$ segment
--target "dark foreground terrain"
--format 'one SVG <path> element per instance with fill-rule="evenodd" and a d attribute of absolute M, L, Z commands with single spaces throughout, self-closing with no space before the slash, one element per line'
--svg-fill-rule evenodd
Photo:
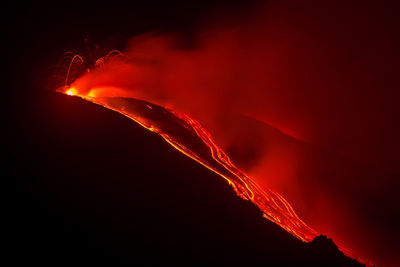
<path fill-rule="evenodd" d="M 45 92 L 29 97 L 19 103 L 18 111 L 9 115 L 9 130 L 4 138 L 7 158 L 5 178 L 8 184 L 3 219 L 6 223 L 3 241 L 6 246 L 5 254 L 13 263 L 70 264 L 84 263 L 89 264 L 158 264 L 181 263 L 188 265 L 199 263 L 213 263 L 248 266 L 254 264 L 269 266 L 358 266 L 357 262 L 346 257 L 340 252 L 332 241 L 324 237 L 319 237 L 309 244 L 299 241 L 279 227 L 263 218 L 259 210 L 249 202 L 240 199 L 223 179 L 170 147 L 162 138 L 148 131 L 121 115 L 75 97 Z"/>

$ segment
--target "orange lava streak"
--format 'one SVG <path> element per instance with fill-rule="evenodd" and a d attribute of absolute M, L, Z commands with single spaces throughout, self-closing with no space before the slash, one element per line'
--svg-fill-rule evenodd
<path fill-rule="evenodd" d="M 242 183 L 238 183 L 230 178 L 218 173 L 230 183 L 239 196 L 251 200 L 254 204 L 258 206 L 263 213 L 264 217 L 276 223 L 289 232 L 298 238 L 304 241 L 311 241 L 317 234 L 317 232 L 306 225 L 295 213 L 293 209 L 287 201 L 281 196 L 278 193 L 271 190 L 264 190 L 259 187 L 255 181 L 235 166 L 225 152 L 215 144 L 212 137 L 198 122 L 186 115 L 178 112 L 172 112 L 178 117 L 189 123 L 193 128 L 197 134 L 210 149 L 212 156 L 217 162 L 223 166 Z"/>

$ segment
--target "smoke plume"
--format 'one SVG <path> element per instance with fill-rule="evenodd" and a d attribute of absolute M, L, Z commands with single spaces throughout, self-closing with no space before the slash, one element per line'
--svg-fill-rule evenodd
<path fill-rule="evenodd" d="M 396 251 L 396 204 L 399 200 L 397 193 L 400 164 L 398 153 L 400 148 L 398 118 L 399 81 L 398 77 L 399 43 L 394 33 L 395 16 L 390 9 L 365 3 L 360 4 L 337 1 L 331 3 L 308 1 L 270 1 L 212 22 L 207 21 L 194 33 L 184 35 L 151 33 L 132 38 L 123 52 L 126 56 L 116 56 L 105 63 L 103 67 L 90 71 L 74 82 L 73 86 L 81 92 L 103 96 L 135 97 L 187 114 L 198 120 L 213 136 L 216 141 L 240 167 L 247 171 L 262 186 L 275 190 L 285 197 L 304 221 L 319 232 L 327 235 L 360 256 L 378 264 L 387 265 L 400 263 Z"/>

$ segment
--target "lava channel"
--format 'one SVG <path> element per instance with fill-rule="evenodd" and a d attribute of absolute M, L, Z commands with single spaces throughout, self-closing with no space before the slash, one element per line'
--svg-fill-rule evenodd
<path fill-rule="evenodd" d="M 255 204 L 263 213 L 263 217 L 277 224 L 291 234 L 304 242 L 311 242 L 319 233 L 310 227 L 303 221 L 299 217 L 289 203 L 278 193 L 270 189 L 262 188 L 249 176 L 234 165 L 228 156 L 214 141 L 210 133 L 197 121 L 186 114 L 174 111 L 164 107 L 142 100 L 130 97 L 96 97 L 94 93 L 96 89 L 91 90 L 88 94 L 80 94 L 76 88 L 72 87 L 65 90 L 59 90 L 59 92 L 72 96 L 76 96 L 117 112 L 131 119 L 150 131 L 155 132 L 176 149 L 217 174 L 226 180 L 233 188 L 237 195 L 244 199 L 248 200 Z M 338 244 L 339 249 L 346 255 L 356 259 L 362 261 L 360 258 L 355 256 L 352 252 Z"/>

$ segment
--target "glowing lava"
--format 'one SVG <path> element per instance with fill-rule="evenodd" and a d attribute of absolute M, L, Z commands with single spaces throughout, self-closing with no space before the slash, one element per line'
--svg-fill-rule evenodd
<path fill-rule="evenodd" d="M 69 89 L 64 93 L 71 96 L 73 96 L 77 94 L 77 90 L 76 89 L 72 87 L 72 88 Z"/>
<path fill-rule="evenodd" d="M 126 116 L 135 121 L 147 129 L 160 135 L 170 144 L 179 151 L 216 173 L 226 180 L 240 197 L 251 201 L 260 208 L 266 218 L 274 222 L 296 237 L 303 241 L 311 241 L 318 233 L 309 227 L 298 217 L 289 203 L 279 194 L 271 190 L 264 190 L 250 177 L 235 166 L 226 154 L 214 141 L 209 132 L 200 125 L 200 123 L 186 114 L 181 113 L 153 104 L 149 102 L 133 98 L 111 97 L 95 97 L 96 88 L 92 90 L 86 95 L 79 94 L 76 88 L 70 88 L 63 93 L 70 95 L 75 95 L 118 112 Z"/>
<path fill-rule="evenodd" d="M 298 217 L 293 208 L 280 194 L 267 188 L 262 188 L 248 175 L 234 165 L 228 156 L 214 141 L 210 133 L 197 121 L 186 114 L 174 111 L 164 107 L 142 100 L 131 97 L 115 97 L 112 91 L 121 90 L 115 87 L 105 88 L 94 88 L 85 94 L 79 92 L 74 86 L 68 89 L 59 91 L 65 94 L 81 97 L 86 100 L 117 112 L 131 119 L 147 129 L 158 134 L 166 140 L 169 144 L 182 153 L 219 175 L 227 181 L 241 198 L 249 200 L 257 206 L 263 213 L 263 217 L 277 224 L 291 234 L 304 242 L 311 242 L 319 233 L 310 227 Z M 339 249 L 346 255 L 356 259 L 364 263 L 365 261 L 356 256 L 349 250 L 338 244 Z M 103 96 L 107 88 L 110 92 L 107 97 Z"/>

